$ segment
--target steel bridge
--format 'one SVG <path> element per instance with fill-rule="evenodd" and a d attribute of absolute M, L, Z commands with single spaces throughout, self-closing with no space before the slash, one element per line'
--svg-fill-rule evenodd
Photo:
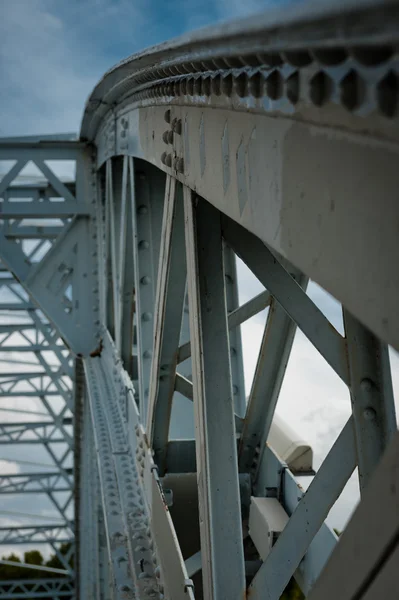
<path fill-rule="evenodd" d="M 399 349 L 398 295 L 399 191 L 399 5 L 397 1 L 355 0 L 348 2 L 302 4 L 217 28 L 203 30 L 128 58 L 106 73 L 87 100 L 79 137 L 65 135 L 0 139 L 0 162 L 7 165 L 0 182 L 0 445 L 26 450 L 21 464 L 29 464 L 31 448 L 41 448 L 47 469 L 39 465 L 0 476 L 1 510 L 6 498 L 30 497 L 32 520 L 23 524 L 11 520 L 0 531 L 0 545 L 47 545 L 58 558 L 63 568 L 40 568 L 41 576 L 0 582 L 0 597 L 96 600 L 149 599 L 190 600 L 278 600 L 293 575 L 309 600 L 377 600 L 396 597 L 399 586 L 399 443 L 387 346 Z M 305 493 L 297 477 L 313 472 L 311 447 L 297 440 L 274 414 L 297 327 L 347 387 L 353 412 Z M 245 395 L 240 325 L 267 307 L 268 314 L 250 395 Z M 362 500 L 339 540 L 324 520 L 357 467 Z M 338 332 L 306 293 L 311 278 L 342 303 L 344 334 Z M 264 286 L 264 292 L 239 305 L 236 266 L 237 255 Z M 51 519 L 33 514 L 40 493 L 52 504 Z M 66 177 L 61 167 L 73 163 L 75 178 Z"/>

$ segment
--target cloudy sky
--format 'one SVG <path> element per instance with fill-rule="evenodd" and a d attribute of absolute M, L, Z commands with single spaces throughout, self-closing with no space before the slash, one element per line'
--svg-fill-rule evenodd
<path fill-rule="evenodd" d="M 265 0 L 171 0 L 164 2 L 155 0 L 0 0 L 0 72 L 1 76 L 0 113 L 0 136 L 78 132 L 85 100 L 102 74 L 119 60 L 139 50 L 196 28 L 220 21 L 253 13 L 272 3 Z M 348 391 L 335 374 L 299 331 L 296 338 L 277 411 L 313 446 L 315 454 L 315 467 L 319 465 L 350 414 L 350 404 Z M 249 391 L 264 326 L 265 313 L 250 320 L 242 329 L 246 380 Z M 339 502 L 330 515 L 330 524 L 339 528 L 343 527 L 358 498 L 357 480 L 353 476 Z M 342 318 L 339 304 L 316 285 L 311 282 L 308 293 L 338 330 L 342 332 Z M 241 284 L 241 300 L 245 301 L 263 289 L 245 267 L 239 264 L 239 276 Z M 399 376 L 399 365 L 396 355 L 393 359 L 394 388 L 398 390 Z"/>

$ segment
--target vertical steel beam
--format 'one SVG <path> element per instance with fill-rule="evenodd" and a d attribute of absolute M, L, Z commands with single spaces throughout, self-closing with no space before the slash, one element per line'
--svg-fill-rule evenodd
<path fill-rule="evenodd" d="M 192 355 L 195 423 L 202 563 L 204 597 L 210 600 L 231 599 L 243 599 L 245 591 L 244 564 L 234 419 L 229 354 L 223 261 L 223 248 L 219 213 L 202 199 L 198 201 L 187 187 L 184 191 L 188 288 Z"/>
<path fill-rule="evenodd" d="M 174 388 L 175 377 L 186 285 L 186 272 L 183 199 L 181 193 L 181 185 L 176 191 L 176 180 L 168 176 L 166 185 L 163 222 L 158 273 L 158 280 L 156 298 L 153 358 L 151 370 L 149 406 L 147 430 L 147 435 L 155 453 L 155 460 L 163 476 L 166 463 L 167 446 Z"/>
<path fill-rule="evenodd" d="M 374 471 L 397 428 L 389 358 L 387 345 L 381 341 L 346 310 L 344 310 L 344 322 L 347 341 L 350 375 L 350 388 L 356 438 L 358 461 L 359 482 L 361 491 L 366 487 Z"/>
<path fill-rule="evenodd" d="M 246 403 L 245 387 L 242 350 L 241 335 L 241 331 L 239 327 L 229 328 L 229 341 L 233 394 L 235 413 L 240 416 L 245 415 Z M 223 253 L 224 257 L 225 287 L 227 312 L 231 313 L 239 307 L 238 288 L 236 262 L 236 258 L 234 253 L 230 247 L 225 244 Z"/>
<path fill-rule="evenodd" d="M 122 321 L 122 299 L 121 295 L 123 283 L 125 250 L 124 247 L 126 236 L 126 198 L 127 176 L 127 160 L 117 157 L 111 160 L 112 179 L 111 181 L 112 191 L 111 202 L 109 203 L 110 219 L 110 231 L 112 276 L 113 290 L 114 326 L 114 336 L 117 349 L 120 351 L 121 345 Z"/>
<path fill-rule="evenodd" d="M 146 423 L 147 418 L 150 374 L 154 331 L 155 290 L 161 233 L 162 215 L 165 184 L 165 175 L 150 165 L 138 162 L 133 164 L 133 159 L 129 157 L 129 171 L 132 213 L 135 290 L 135 296 L 137 328 L 137 351 L 139 378 L 139 403 L 142 422 Z"/>
<path fill-rule="evenodd" d="M 107 258 L 106 259 L 106 268 L 108 284 L 107 289 L 106 314 L 107 316 L 107 326 L 113 337 L 115 336 L 115 331 L 116 325 L 115 321 L 116 311 L 115 304 L 117 287 L 116 268 L 116 244 L 115 239 L 114 194 L 112 159 L 109 159 L 106 164 L 106 202 L 105 217 L 106 239 L 105 241 Z"/>
<path fill-rule="evenodd" d="M 131 182 L 128 175 L 129 163 L 128 157 L 124 157 L 123 162 L 123 167 L 124 189 L 122 199 L 123 209 L 121 213 L 121 226 L 122 232 L 120 242 L 121 279 L 120 284 L 120 311 L 121 317 L 120 350 L 125 368 L 133 377 L 133 327 L 134 305 L 134 280 L 133 247 L 132 212 L 131 193 Z"/>

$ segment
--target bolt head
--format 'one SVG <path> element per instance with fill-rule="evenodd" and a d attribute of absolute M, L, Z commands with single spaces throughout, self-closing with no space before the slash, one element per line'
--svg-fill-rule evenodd
<path fill-rule="evenodd" d="M 373 387 L 372 381 L 370 379 L 366 378 L 361 381 L 360 386 L 361 391 L 365 393 L 370 393 Z"/>
<path fill-rule="evenodd" d="M 372 407 L 368 407 L 364 409 L 363 414 L 365 420 L 370 421 L 374 421 L 376 418 L 376 412 Z"/>

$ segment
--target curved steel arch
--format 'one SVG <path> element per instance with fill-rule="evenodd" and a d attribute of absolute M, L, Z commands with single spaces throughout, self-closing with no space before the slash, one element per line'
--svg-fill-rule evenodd
<path fill-rule="evenodd" d="M 396 243 L 397 80 L 397 62 L 394 50 L 397 39 L 397 2 L 335 3 L 328 5 L 308 4 L 268 13 L 233 25 L 206 30 L 132 56 L 109 71 L 94 89 L 87 103 L 81 130 L 82 139 L 96 141 L 99 164 L 112 155 L 127 154 L 142 157 L 179 179 L 284 256 L 328 290 L 377 335 L 398 348 L 399 338 L 395 315 L 399 281 L 391 266 Z M 170 109 L 170 124 L 163 120 Z"/>

